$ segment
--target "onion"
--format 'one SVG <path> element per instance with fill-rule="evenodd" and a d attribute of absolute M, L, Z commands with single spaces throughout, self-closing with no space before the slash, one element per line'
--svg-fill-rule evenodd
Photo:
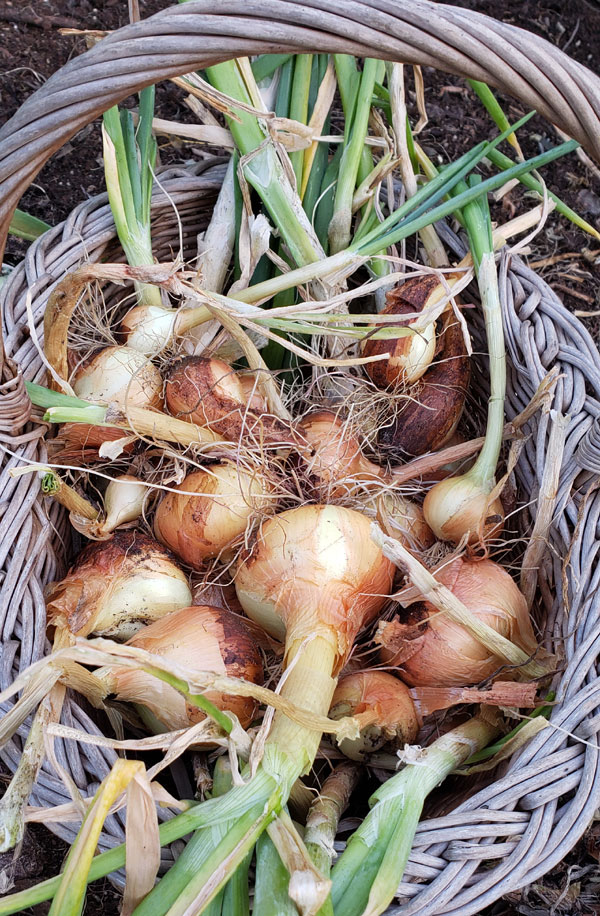
<path fill-rule="evenodd" d="M 142 514 L 146 497 L 148 493 L 148 488 L 143 482 L 131 475 L 124 474 L 111 480 L 106 489 L 104 496 L 104 511 L 99 520 L 84 518 L 71 513 L 71 524 L 81 533 L 92 540 L 107 540 L 118 527 L 137 520 Z"/>
<path fill-rule="evenodd" d="M 66 630 L 75 636 L 86 636 L 92 633 L 120 640 L 127 640 L 145 624 L 191 603 L 192 598 L 186 576 L 163 547 L 151 538 L 136 531 L 123 531 L 115 534 L 111 540 L 90 545 L 83 550 L 63 580 L 50 586 L 46 596 L 48 625 L 57 630 Z"/>
<path fill-rule="evenodd" d="M 272 500 L 272 489 L 267 478 L 262 474 L 245 471 L 231 462 L 224 462 L 206 469 L 190 473 L 178 487 L 164 496 L 157 509 L 154 522 L 155 535 L 186 563 L 198 570 L 207 559 L 216 557 L 233 544 L 237 538 L 245 532 L 250 521 L 269 506 Z"/>
<path fill-rule="evenodd" d="M 128 641 L 128 645 L 143 649 L 194 672 L 212 672 L 242 679 L 261 685 L 263 681 L 263 668 L 260 653 L 248 629 L 241 618 L 221 608 L 203 605 L 186 607 L 170 614 L 142 629 Z M 107 693 L 114 694 L 116 699 L 144 706 L 168 730 L 184 728 L 206 718 L 203 710 L 186 702 L 184 696 L 168 684 L 142 669 L 113 666 L 98 673 L 106 687 Z M 252 698 L 227 695 L 208 689 L 202 694 L 218 708 L 235 713 L 244 729 L 250 725 L 256 712 L 256 703 Z"/>
<path fill-rule="evenodd" d="M 210 320 L 212 316 L 208 309 L 202 307 L 191 309 L 168 309 L 159 305 L 137 305 L 129 310 L 122 321 L 120 330 L 125 339 L 127 346 L 147 356 L 153 356 L 165 348 L 176 336 L 185 334 L 188 330 Z"/>
<path fill-rule="evenodd" d="M 359 442 L 348 427 L 347 422 L 334 412 L 326 410 L 318 410 L 310 413 L 298 423 L 297 429 L 301 439 L 298 449 L 304 463 L 305 473 L 309 480 L 311 488 L 323 497 L 334 498 L 348 494 L 358 481 L 367 480 L 374 481 L 386 479 L 382 468 L 366 459 L 362 454 Z"/>
<path fill-rule="evenodd" d="M 435 541 L 433 533 L 425 520 L 422 508 L 415 502 L 408 499 L 392 489 L 388 489 L 374 495 L 366 494 L 373 504 L 376 519 L 386 533 L 413 550 L 423 551 L 432 546 Z"/>
<path fill-rule="evenodd" d="M 491 676 L 502 666 L 502 662 L 462 627 L 428 603 L 422 602 L 411 606 L 399 619 L 381 626 L 377 638 L 382 646 L 381 657 L 385 664 L 401 665 L 401 677 L 409 684 L 419 686 L 459 686 L 476 684 Z M 534 654 L 538 648 L 533 632 L 526 601 L 509 574 L 499 565 L 489 559 L 479 560 L 456 558 L 435 573 L 437 581 L 446 586 L 480 620 L 523 649 L 528 656 Z"/>
<path fill-rule="evenodd" d="M 225 362 L 216 358 L 208 359 L 196 356 L 189 356 L 178 361 L 169 372 L 166 383 L 166 406 L 172 415 L 215 431 L 230 441 L 238 441 L 250 432 L 256 437 L 266 441 L 287 442 L 290 437 L 289 429 L 276 418 L 262 413 L 265 407 L 263 400 L 252 392 L 254 380 L 239 375 Z M 253 409 L 258 409 L 261 413 L 254 413 Z M 248 401 L 252 400 L 253 410 Z"/>
<path fill-rule="evenodd" d="M 430 321 L 424 325 L 419 325 L 418 320 L 412 319 L 398 322 L 395 327 L 412 329 L 413 333 L 394 339 L 367 339 L 362 348 L 363 355 L 367 357 L 389 353 L 389 358 L 376 361 L 365 366 L 366 371 L 377 387 L 384 389 L 412 383 L 418 380 L 427 370 L 433 359 L 436 346 L 435 322 Z M 382 313 L 386 315 L 393 314 L 404 315 L 422 311 L 434 301 L 434 296 L 440 299 L 440 284 L 437 276 L 430 275 L 410 279 L 388 292 L 386 296 L 386 306 Z"/>
<path fill-rule="evenodd" d="M 337 506 L 307 505 L 287 511 L 267 520 L 262 526 L 252 549 L 242 556 L 235 581 L 237 595 L 245 612 L 271 635 L 286 642 L 288 656 L 297 650 L 297 643 L 308 637 L 319 636 L 329 643 L 334 652 L 334 670 L 338 671 L 345 660 L 360 629 L 374 618 L 385 602 L 393 579 L 393 566 L 370 539 L 370 521 L 359 512 Z"/>
<path fill-rule="evenodd" d="M 357 739 L 344 738 L 339 743 L 340 750 L 349 758 L 359 761 L 391 742 L 395 749 L 415 742 L 420 726 L 419 717 L 408 688 L 399 680 L 386 672 L 371 670 L 351 674 L 341 679 L 334 694 L 329 716 L 335 720 L 352 715 L 360 721 L 360 735 Z"/>
<path fill-rule="evenodd" d="M 126 408 L 128 404 L 140 407 L 159 407 L 162 403 L 162 378 L 157 368 L 141 354 L 127 347 L 112 346 L 103 349 L 77 370 L 73 382 L 73 390 L 78 397 L 101 404 L 114 403 L 121 407 Z"/>
<path fill-rule="evenodd" d="M 439 482 L 428 492 L 424 502 L 423 511 L 428 524 L 438 538 L 458 544 L 466 535 L 468 544 L 484 543 L 488 540 L 501 534 L 505 517 L 503 505 L 499 498 L 491 499 L 489 488 L 481 483 L 468 471 L 462 476 L 447 478 Z"/>
<path fill-rule="evenodd" d="M 408 392 L 410 396 L 401 405 L 390 423 L 381 427 L 378 437 L 378 444 L 391 459 L 402 460 L 437 450 L 449 440 L 455 431 L 461 416 L 470 379 L 470 363 L 461 326 L 453 314 L 449 312 L 445 316 L 443 329 L 439 338 L 439 348 L 434 362 L 426 371 L 419 384 Z"/>

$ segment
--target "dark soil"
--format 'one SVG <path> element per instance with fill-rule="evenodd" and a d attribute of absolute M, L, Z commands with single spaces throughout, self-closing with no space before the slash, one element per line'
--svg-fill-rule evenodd
<path fill-rule="evenodd" d="M 127 0 L 51 0 L 0 0 L 0 124 L 7 120 L 33 91 L 73 56 L 86 50 L 83 37 L 60 35 L 60 27 L 114 29 L 127 23 Z M 482 12 L 538 33 L 595 71 L 600 68 L 597 53 L 600 37 L 600 4 L 588 0 L 459 0 L 454 4 Z M 536 884 L 504 899 L 485 911 L 486 916 L 545 916 L 549 913 L 600 915 L 598 865 L 600 858 L 600 829 L 595 824 L 561 867 Z M 63 220 L 77 203 L 104 190 L 99 123 L 82 129 L 45 167 L 21 201 L 21 207 L 53 225 Z M 600 310 L 600 244 L 553 214 L 542 234 L 533 243 L 530 260 L 552 284 L 572 310 Z M 472 93 L 459 78 L 425 71 L 427 105 L 430 123 L 419 138 L 432 157 L 452 158 L 476 141 L 492 135 L 493 127 Z M 546 168 L 543 173 L 549 187 L 596 227 L 600 229 L 600 179 L 573 155 Z M 68 847 L 41 827 L 33 826 L 13 876 L 16 890 L 58 873 Z M 558 141 L 553 127 L 535 117 L 521 133 L 525 154 L 534 154 Z M 109 916 L 119 913 L 119 898 L 107 882 L 97 882 L 88 894 L 87 913 Z M 184 121 L 189 115 L 178 89 L 169 84 L 157 89 L 157 110 L 162 117 Z M 191 156 L 190 148 L 165 143 L 160 147 L 163 162 Z M 145 17 L 169 5 L 168 0 L 140 0 L 141 15 Z M 25 251 L 25 243 L 12 239 L 5 260 L 15 264 Z M 507 114 L 514 119 L 525 113 L 519 103 L 500 98 Z M 504 219 L 518 203 L 513 193 L 503 199 Z M 600 331 L 596 317 L 584 319 L 592 331 Z M 48 904 L 27 911 L 38 916 L 48 913 Z M 10 856 L 0 858 L 0 873 L 9 866 Z"/>

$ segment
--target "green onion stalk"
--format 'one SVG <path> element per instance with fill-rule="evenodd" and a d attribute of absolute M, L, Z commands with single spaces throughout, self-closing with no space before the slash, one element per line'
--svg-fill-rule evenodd
<path fill-rule="evenodd" d="M 576 141 L 569 141 L 515 166 L 500 174 L 495 175 L 442 203 L 438 203 L 484 158 L 488 156 L 489 150 L 494 148 L 505 138 L 502 133 L 493 142 L 479 144 L 442 171 L 374 229 L 354 241 L 349 247 L 314 264 L 292 270 L 285 274 L 237 292 L 234 297 L 241 302 L 255 303 L 271 297 L 281 291 L 339 273 L 351 274 L 363 259 L 368 259 L 390 245 L 395 244 L 426 226 L 450 215 L 490 191 L 495 190 L 511 178 L 517 178 L 575 150 L 578 145 Z M 527 116 L 511 128 L 514 130 L 531 116 Z"/>
<path fill-rule="evenodd" d="M 249 881 L 248 874 L 251 858 L 250 854 L 239 866 L 226 884 L 205 910 L 206 916 L 249 916 Z M 211 797 L 216 798 L 226 795 L 233 786 L 233 780 L 230 761 L 227 757 L 219 757 L 216 762 L 213 773 L 213 784 Z M 215 842 L 219 841 L 224 835 L 224 824 L 214 826 Z"/>
<path fill-rule="evenodd" d="M 288 893 L 288 888 L 290 877 L 288 872 L 280 857 L 278 850 L 266 832 L 260 836 L 256 846 L 256 867 L 254 889 L 253 916 L 298 916 L 298 909 Z"/>
<path fill-rule="evenodd" d="M 403 770 L 383 784 L 370 799 L 371 810 L 361 825 L 350 838 L 346 848 L 333 869 L 331 898 L 336 916 L 380 916 L 392 901 L 403 875 L 426 797 L 461 764 L 491 741 L 499 732 L 499 727 L 480 715 L 442 736 L 420 753 L 416 762 L 407 764 Z"/>
<path fill-rule="evenodd" d="M 496 486 L 496 471 L 502 445 L 506 383 L 506 360 L 502 313 L 493 245 L 491 220 L 486 196 L 482 196 L 463 208 L 463 216 L 466 226 L 484 315 L 489 358 L 490 392 L 484 445 L 475 463 L 465 474 L 440 481 L 428 493 L 423 506 L 425 519 L 438 538 L 458 543 L 466 536 L 471 544 L 482 543 L 501 532 L 504 519 L 504 510 L 498 495 L 493 492 Z M 477 188 L 476 176 L 472 176 L 472 186 Z"/>
<path fill-rule="evenodd" d="M 153 171 L 156 159 L 157 145 L 152 133 L 152 121 L 154 109 L 154 86 L 149 86 L 142 90 L 139 97 L 139 121 L 135 130 L 131 113 L 127 110 L 120 111 L 116 106 L 105 112 L 103 118 L 103 148 L 106 186 L 118 236 L 130 266 L 141 267 L 154 265 L 151 235 L 151 197 L 153 181 Z M 134 281 L 139 305 L 162 308 L 161 289 L 150 284 Z"/>
<path fill-rule="evenodd" d="M 339 672 L 361 627 L 376 616 L 393 584 L 393 567 L 369 536 L 370 521 L 355 511 L 335 506 L 308 506 L 289 510 L 264 522 L 260 537 L 236 571 L 236 593 L 246 613 L 274 637 L 285 638 L 286 667 L 279 694 L 316 718 L 327 716 Z M 253 773 L 247 772 L 244 786 L 235 786 L 213 809 L 212 822 L 227 823 L 226 836 L 216 845 L 211 831 L 198 830 L 172 868 L 135 911 L 135 916 L 181 916 L 189 912 L 202 912 L 278 814 L 283 812 L 295 782 L 311 768 L 321 740 L 321 728 L 301 725 L 279 710 L 275 714 L 264 745 L 261 761 Z M 314 888 L 306 887 L 306 894 L 314 893 Z"/>

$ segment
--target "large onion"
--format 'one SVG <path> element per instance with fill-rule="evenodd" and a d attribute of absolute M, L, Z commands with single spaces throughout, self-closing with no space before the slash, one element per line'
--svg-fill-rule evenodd
<path fill-rule="evenodd" d="M 378 638 L 382 645 L 381 658 L 386 665 L 399 665 L 401 677 L 409 684 L 419 686 L 459 686 L 476 684 L 491 676 L 502 667 L 502 662 L 462 627 L 426 602 L 414 604 L 397 619 L 381 627 Z M 448 588 L 476 617 L 519 646 L 529 655 L 534 655 L 537 647 L 525 599 L 507 571 L 494 561 L 465 559 L 461 557 L 453 560 L 436 572 L 436 579 Z"/>
<path fill-rule="evenodd" d="M 263 681 L 263 668 L 260 653 L 248 629 L 241 618 L 224 609 L 204 605 L 183 608 L 143 628 L 128 641 L 128 645 L 146 650 L 193 672 L 211 672 L 244 679 L 260 685 Z M 168 684 L 141 669 L 112 666 L 99 672 L 108 692 L 117 699 L 145 707 L 168 730 L 186 727 L 205 718 L 205 713 L 196 706 L 187 703 L 183 695 Z M 203 695 L 217 707 L 235 713 L 244 729 L 250 725 L 256 712 L 256 703 L 252 698 L 222 694 L 215 690 L 206 690 Z"/>
<path fill-rule="evenodd" d="M 92 633 L 120 640 L 128 639 L 144 625 L 191 603 L 192 598 L 187 579 L 168 551 L 153 539 L 136 531 L 123 531 L 115 534 L 111 540 L 92 544 L 83 550 L 63 580 L 50 586 L 47 592 L 47 614 L 49 626 L 54 629 L 63 629 L 77 636 L 86 636 Z"/>

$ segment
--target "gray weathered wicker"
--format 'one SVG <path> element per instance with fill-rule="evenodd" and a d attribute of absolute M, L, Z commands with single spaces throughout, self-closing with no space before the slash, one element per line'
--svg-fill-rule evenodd
<path fill-rule="evenodd" d="M 600 471 L 600 355 L 586 330 L 567 311 L 548 286 L 515 258 L 501 276 L 511 370 L 507 411 L 513 417 L 526 403 L 551 365 L 561 369 L 554 408 L 569 417 L 558 499 L 547 560 L 539 572 L 548 612 L 545 643 L 565 656 L 551 728 L 544 730 L 513 758 L 502 776 L 448 815 L 423 822 L 419 828 L 400 892 L 402 914 L 474 914 L 505 893 L 540 877 L 564 857 L 582 834 L 600 801 L 598 738 L 600 730 L 600 685 L 595 664 L 600 644 L 597 544 L 600 503 L 595 477 Z M 339 0 L 334 6 L 319 0 L 221 0 L 216 13 L 210 0 L 194 0 L 113 34 L 53 76 L 0 131 L 0 220 L 5 232 L 16 201 L 50 155 L 84 124 L 143 85 L 242 54 L 292 50 L 341 51 L 423 64 L 487 81 L 537 108 L 600 159 L 600 80 L 540 38 L 474 13 L 421 0 L 409 2 Z M 85 258 L 98 259 L 115 235 L 106 199 L 101 196 L 79 206 L 66 222 L 39 239 L 2 289 L 4 355 L 0 393 L 0 440 L 4 450 L 0 480 L 0 619 L 4 644 L 0 667 L 1 686 L 45 651 L 43 585 L 61 572 L 61 554 L 66 525 L 62 512 L 40 501 L 37 477 L 10 478 L 8 470 L 25 460 L 44 461 L 43 430 L 31 424 L 22 379 L 40 380 L 43 367 L 27 327 L 26 293 L 31 292 L 33 321 L 38 335 L 48 294 L 64 273 Z M 222 168 L 208 163 L 204 168 L 168 172 L 161 180 L 182 212 L 187 239 L 206 221 L 222 176 Z M 91 792 L 115 759 L 113 752 L 57 740 L 57 757 L 83 792 Z M 538 415 L 516 471 L 523 493 L 533 500 L 530 511 L 535 519 L 535 498 L 543 475 L 551 418 Z M 64 785 L 46 764 L 36 789 L 35 802 L 49 806 L 66 801 Z M 162 255 L 179 244 L 170 203 L 157 192 L 153 213 L 163 215 Z M 97 727 L 73 699 L 65 707 L 63 721 L 96 733 Z M 107 822 L 101 845 L 105 848 L 123 839 L 122 821 L 117 815 Z M 21 748 L 17 739 L 2 750 L 2 759 L 13 770 Z M 64 825 L 53 829 L 71 840 L 77 826 Z"/>

